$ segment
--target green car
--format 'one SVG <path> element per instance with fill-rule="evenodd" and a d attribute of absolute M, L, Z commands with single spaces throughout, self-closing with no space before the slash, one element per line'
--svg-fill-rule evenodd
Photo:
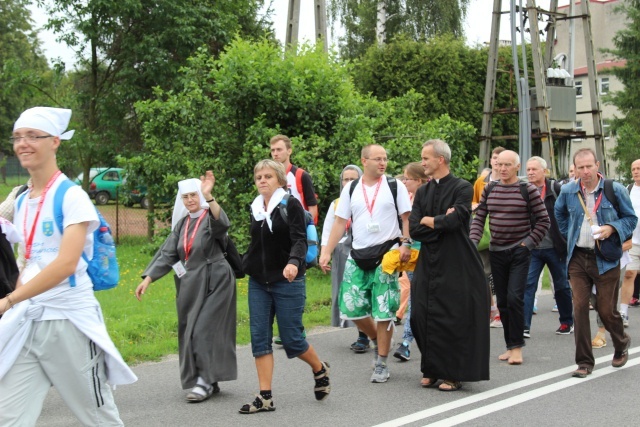
<path fill-rule="evenodd" d="M 125 171 L 121 168 L 92 168 L 90 171 L 90 184 L 88 192 L 89 196 L 95 200 L 96 205 L 105 205 L 111 200 L 116 200 L 118 188 L 124 184 L 125 178 Z M 75 182 L 78 184 L 82 183 L 83 174 L 82 173 L 76 178 Z"/>

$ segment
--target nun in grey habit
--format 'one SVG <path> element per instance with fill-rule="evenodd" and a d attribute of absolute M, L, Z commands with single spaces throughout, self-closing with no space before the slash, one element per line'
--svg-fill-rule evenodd
<path fill-rule="evenodd" d="M 151 282 L 157 280 L 173 270 L 175 279 L 178 328 L 180 376 L 183 389 L 191 389 L 186 398 L 188 402 L 202 402 L 219 391 L 218 382 L 237 379 L 236 345 L 236 290 L 234 273 L 224 256 L 220 242 L 225 238 L 230 224 L 227 216 L 211 194 L 215 181 L 212 171 L 207 171 L 205 177 L 180 181 L 172 221 L 172 231 L 143 273 L 143 280 L 136 290 L 136 296 L 139 300 Z"/>

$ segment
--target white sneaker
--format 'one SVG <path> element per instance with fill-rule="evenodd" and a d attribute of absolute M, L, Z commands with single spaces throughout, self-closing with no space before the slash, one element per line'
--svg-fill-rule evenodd
<path fill-rule="evenodd" d="M 502 323 L 499 315 L 496 315 L 490 323 L 490 327 L 493 328 L 503 328 L 503 324 Z"/>
<path fill-rule="evenodd" d="M 629 318 L 628 314 L 625 314 L 621 313 L 621 314 L 623 325 L 625 328 L 629 327 Z"/>
<path fill-rule="evenodd" d="M 386 383 L 390 375 L 387 365 L 384 363 L 377 363 L 374 371 L 371 377 L 371 383 Z"/>

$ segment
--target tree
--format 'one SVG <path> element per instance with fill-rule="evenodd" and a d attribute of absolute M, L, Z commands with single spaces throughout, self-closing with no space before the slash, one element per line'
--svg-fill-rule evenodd
<path fill-rule="evenodd" d="M 368 48 L 377 43 L 377 32 L 384 31 L 383 42 L 389 42 L 399 35 L 403 35 L 412 40 L 419 41 L 425 41 L 434 36 L 449 34 L 461 39 L 463 35 L 463 24 L 469 0 L 444 1 L 440 0 L 334 0 L 329 3 L 328 11 L 332 21 L 341 25 L 345 30 L 345 34 L 342 38 L 340 45 L 341 54 L 344 58 L 353 59 L 358 58 L 364 54 Z M 379 16 L 377 11 L 383 11 L 383 17 Z M 376 31 L 379 26 L 383 27 Z"/>
<path fill-rule="evenodd" d="M 98 162 L 110 164 L 116 155 L 136 151 L 141 147 L 140 131 L 134 106 L 135 102 L 150 98 L 156 85 L 168 91 L 175 87 L 178 71 L 198 48 L 205 46 L 210 54 L 218 55 L 226 44 L 238 33 L 251 37 L 262 35 L 266 24 L 258 19 L 258 12 L 263 0 L 224 0 L 220 1 L 172 0 L 122 0 L 118 1 L 86 0 L 37 0 L 51 15 L 48 25 L 65 43 L 77 51 L 77 70 L 73 74 L 77 92 L 78 117 L 81 121 L 80 137 L 74 142 L 78 158 L 87 178 L 89 169 Z"/>
<path fill-rule="evenodd" d="M 640 0 L 628 0 L 616 8 L 616 12 L 627 14 L 627 27 L 617 32 L 613 39 L 615 49 L 607 49 L 603 51 L 613 54 L 616 58 L 626 60 L 625 66 L 614 68 L 612 72 L 624 86 L 624 90 L 614 92 L 609 96 L 605 98 L 605 102 L 609 102 L 617 107 L 624 117 L 616 117 L 612 123 L 612 129 L 616 134 L 616 140 L 617 144 L 612 153 L 612 157 L 618 161 L 617 173 L 630 178 L 630 166 L 632 162 L 640 157 L 640 151 L 638 144 L 640 140 L 640 112 L 637 107 L 640 103 L 640 81 L 637 77 L 640 73 Z"/>
<path fill-rule="evenodd" d="M 488 50 L 484 48 L 472 48 L 465 45 L 464 41 L 448 35 L 433 38 L 423 43 L 400 37 L 382 47 L 372 46 L 361 59 L 354 64 L 352 74 L 356 86 L 361 93 L 369 93 L 382 101 L 402 96 L 412 91 L 422 94 L 415 107 L 425 120 L 433 120 L 445 114 L 456 120 L 472 124 L 478 131 L 481 126 Z M 512 106 L 515 101 L 515 89 L 511 84 L 508 73 L 499 73 L 496 94 L 496 107 L 501 108 Z M 510 135 L 517 134 L 517 115 L 494 115 L 493 135 Z M 512 69 L 509 49 L 500 49 L 501 69 Z M 467 147 L 468 153 L 478 153 L 476 141 L 470 141 L 471 146 Z"/>
<path fill-rule="evenodd" d="M 0 3 L 0 134 L 9 135 L 13 125 L 19 114 L 33 102 L 33 97 L 37 95 L 37 91 L 19 76 L 28 73 L 31 77 L 45 73 L 48 69 L 47 61 L 42 52 L 37 37 L 37 33 L 32 26 L 33 22 L 29 11 L 27 7 L 29 2 L 25 0 L 7 0 Z"/>
<path fill-rule="evenodd" d="M 135 108 L 143 126 L 144 150 L 127 162 L 127 168 L 137 175 L 149 188 L 149 193 L 156 200 L 175 194 L 177 181 L 189 177 L 200 176 L 205 169 L 212 169 L 216 177 L 216 197 L 230 217 L 236 219 L 230 232 L 242 246 L 247 243 L 249 221 L 246 208 L 256 194 L 253 181 L 253 166 L 260 160 L 269 157 L 269 138 L 278 132 L 292 137 L 294 147 L 293 162 L 311 173 L 320 201 L 320 210 L 323 215 L 332 200 L 339 192 L 338 176 L 344 165 L 359 162 L 361 147 L 371 143 L 382 143 L 389 151 L 389 173 L 399 173 L 408 162 L 419 160 L 422 142 L 433 137 L 444 137 L 460 155 L 454 165 L 454 172 L 468 178 L 475 176 L 475 164 L 466 162 L 466 147 L 474 138 L 475 128 L 445 116 L 432 121 L 425 120 L 416 107 L 423 95 L 413 92 L 383 102 L 358 93 L 349 75 L 349 68 L 318 48 L 303 47 L 295 54 L 285 52 L 266 39 L 256 44 L 237 38 L 217 60 L 202 48 L 183 70 L 179 79 L 182 88 L 172 91 L 156 90 L 156 99 L 138 103 Z"/>

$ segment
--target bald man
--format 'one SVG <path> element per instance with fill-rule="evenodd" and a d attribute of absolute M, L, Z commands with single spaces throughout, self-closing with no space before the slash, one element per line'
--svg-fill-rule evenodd
<path fill-rule="evenodd" d="M 470 230 L 471 240 L 477 245 L 482 236 L 486 217 L 490 216 L 489 225 L 491 233 L 490 248 L 490 261 L 498 307 L 503 325 L 503 332 L 507 350 L 499 356 L 499 360 L 506 361 L 512 366 L 523 363 L 522 350 L 524 346 L 524 294 L 532 251 L 543 239 L 550 225 L 550 220 L 536 185 L 519 181 L 517 174 L 520 168 L 519 154 L 507 149 L 498 155 L 497 164 L 500 180 L 485 187 Z"/>

